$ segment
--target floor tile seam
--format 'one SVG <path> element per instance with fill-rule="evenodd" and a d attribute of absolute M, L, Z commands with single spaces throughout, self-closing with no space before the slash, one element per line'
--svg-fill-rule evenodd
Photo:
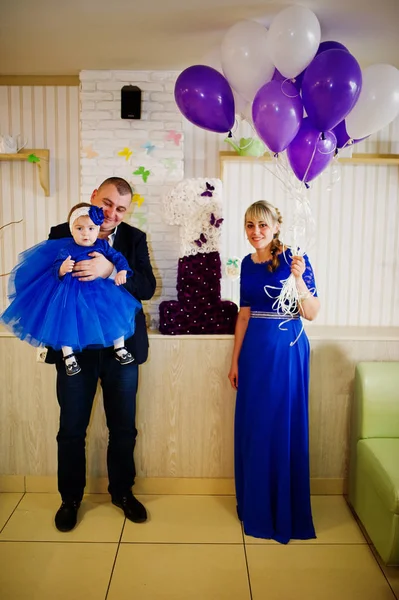
<path fill-rule="evenodd" d="M 22 495 L 6 521 L 3 526 L 0 530 L 0 535 L 4 530 L 11 518 L 17 509 L 19 505 L 23 499 L 25 495 L 25 492 L 19 492 L 23 494 Z"/>
<path fill-rule="evenodd" d="M 86 540 L 60 540 L 56 539 L 52 540 L 36 540 L 14 539 L 0 539 L 0 543 L 24 543 L 29 544 L 33 543 L 44 544 L 89 544 L 103 544 L 107 545 L 110 544 L 119 545 L 118 540 L 112 541 L 104 541 L 98 540 L 94 541 Z"/>
<path fill-rule="evenodd" d="M 290 548 L 295 547 L 314 547 L 337 546 L 357 546 L 364 547 L 369 545 L 365 542 L 328 542 L 306 543 L 284 544 L 278 544 L 263 542 L 243 542 L 247 546 L 258 546 L 262 547 L 264 546 L 281 547 L 285 547 L 289 546 Z"/>
<path fill-rule="evenodd" d="M 398 600 L 398 597 L 395 592 L 382 566 L 378 560 L 372 549 L 371 545 L 369 545 L 369 550 L 373 558 L 377 564 L 380 570 L 388 584 L 392 592 L 393 596 L 394 599 Z"/>
<path fill-rule="evenodd" d="M 323 547 L 350 546 L 369 547 L 368 543 L 358 542 L 343 542 L 303 544 L 299 543 L 286 545 L 282 544 L 241 542 L 229 541 L 192 541 L 162 540 L 124 540 L 120 538 L 113 540 L 75 540 L 71 539 L 67 540 L 63 539 L 22 539 L 18 538 L 10 539 L 0 539 L 0 543 L 14 542 L 17 543 L 63 543 L 70 544 L 74 543 L 81 544 L 124 544 L 137 545 L 141 544 L 152 545 L 162 545 L 166 544 L 177 545 L 222 545 L 237 546 L 266 547 L 302 547 Z"/>
<path fill-rule="evenodd" d="M 120 548 L 126 522 L 126 518 L 124 518 L 123 526 L 122 526 L 119 539 L 116 550 L 114 560 L 111 571 L 108 583 L 107 589 L 104 600 L 107 600 L 112 581 L 113 575 L 115 568 Z"/>

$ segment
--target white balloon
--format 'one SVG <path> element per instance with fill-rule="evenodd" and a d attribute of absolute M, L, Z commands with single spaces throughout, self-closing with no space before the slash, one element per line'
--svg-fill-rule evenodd
<path fill-rule="evenodd" d="M 303 71 L 309 64 L 315 56 L 320 43 L 321 33 L 320 24 L 315 14 L 307 8 L 300 6 L 292 6 L 278 13 L 272 22 L 268 34 L 268 52 L 274 64 L 281 74 L 288 78 L 293 78 Z"/>
<path fill-rule="evenodd" d="M 221 60 L 220 46 L 218 45 L 210 49 L 201 59 L 200 64 L 212 67 L 218 71 L 223 75 L 223 71 L 222 67 Z M 237 92 L 233 89 L 232 91 L 233 93 L 235 105 L 235 113 L 240 119 L 244 119 L 243 112 L 249 102 L 244 98 Z"/>
<path fill-rule="evenodd" d="M 377 64 L 368 67 L 362 71 L 362 87 L 358 100 L 356 104 L 345 120 L 347 133 L 353 139 L 359 139 L 367 136 L 381 129 L 390 123 L 399 113 L 399 70 L 392 65 L 384 64 Z"/>
<path fill-rule="evenodd" d="M 267 52 L 267 41 L 268 33 L 265 27 L 254 21 L 244 21 L 238 23 L 228 30 L 222 41 L 221 48 L 221 60 L 224 74 L 231 86 L 248 101 L 252 101 L 259 88 L 272 79 L 274 71 L 274 66 Z"/>
<path fill-rule="evenodd" d="M 244 119 L 243 114 L 245 109 L 247 105 L 247 100 L 244 98 L 234 90 L 233 89 L 233 93 L 235 104 L 235 114 L 240 116 Z"/>
<path fill-rule="evenodd" d="M 252 102 L 248 102 L 243 112 L 243 116 L 244 120 L 248 122 L 251 126 L 252 127 L 254 127 L 253 123 L 252 114 Z"/>

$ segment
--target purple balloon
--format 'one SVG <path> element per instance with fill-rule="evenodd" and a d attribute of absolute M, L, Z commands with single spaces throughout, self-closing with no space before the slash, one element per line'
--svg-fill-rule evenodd
<path fill-rule="evenodd" d="M 333 49 L 340 49 L 349 52 L 349 50 L 342 44 L 338 42 L 334 41 L 325 41 L 320 44 L 316 54 L 316 56 L 328 50 Z"/>
<path fill-rule="evenodd" d="M 337 148 L 340 149 L 349 145 L 348 142 L 351 139 L 347 132 L 345 120 L 342 120 L 332 131 L 336 137 L 337 141 Z M 365 139 L 370 136 L 366 136 L 366 137 L 358 139 L 353 139 L 351 143 L 354 144 L 359 142 Z"/>
<path fill-rule="evenodd" d="M 340 149 L 344 147 L 346 145 L 350 138 L 348 134 L 347 135 L 345 120 L 342 120 L 332 131 L 336 137 L 337 141 L 337 148 Z"/>
<path fill-rule="evenodd" d="M 314 128 L 309 118 L 304 118 L 298 134 L 288 147 L 287 152 L 288 161 L 296 177 L 301 181 L 306 183 L 311 181 L 323 171 L 333 159 L 336 147 L 336 139 L 334 134 L 330 131 L 325 132 L 323 140 L 323 134 Z"/>
<path fill-rule="evenodd" d="M 253 102 L 252 109 L 253 123 L 258 134 L 272 152 L 278 153 L 286 149 L 297 133 L 301 124 L 303 115 L 303 106 L 299 93 L 292 83 L 287 82 L 282 86 L 280 81 L 270 81 L 258 90 Z"/>
<path fill-rule="evenodd" d="M 190 122 L 204 129 L 219 133 L 230 131 L 234 124 L 235 116 L 234 96 L 229 84 L 223 75 L 211 67 L 202 65 L 195 65 L 184 70 L 177 79 L 175 86 L 175 100 L 180 111 Z"/>
<path fill-rule="evenodd" d="M 341 49 L 330 49 L 316 56 L 307 68 L 304 76 L 302 88 L 302 95 L 304 107 L 315 128 L 322 132 L 332 129 L 347 116 L 357 102 L 361 90 L 362 78 L 360 66 L 354 57 L 348 52 Z"/>
<path fill-rule="evenodd" d="M 342 44 L 338 42 L 334 41 L 328 41 L 320 43 L 319 47 L 315 56 L 317 56 L 323 52 L 330 49 L 341 49 L 349 52 L 346 47 Z M 295 77 L 293 82 L 298 91 L 301 90 L 306 69 L 299 74 Z M 272 79 L 281 80 L 285 80 L 284 76 L 275 68 L 275 75 Z"/>

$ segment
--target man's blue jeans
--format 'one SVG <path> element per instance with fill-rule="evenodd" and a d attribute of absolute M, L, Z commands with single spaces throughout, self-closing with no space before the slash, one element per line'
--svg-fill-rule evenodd
<path fill-rule="evenodd" d="M 86 350 L 76 355 L 82 371 L 74 376 L 66 376 L 64 361 L 57 363 L 57 396 L 60 407 L 60 428 L 57 436 L 58 448 L 58 488 L 63 500 L 82 500 L 86 481 L 85 440 L 98 381 L 100 380 L 103 391 L 104 407 L 109 435 L 107 462 L 109 482 L 109 491 L 112 497 L 117 498 L 126 494 L 133 486 L 135 475 L 135 468 L 133 454 L 137 432 L 135 425 L 136 397 L 138 382 L 138 365 L 134 363 L 122 366 L 115 358 L 112 349 Z"/>

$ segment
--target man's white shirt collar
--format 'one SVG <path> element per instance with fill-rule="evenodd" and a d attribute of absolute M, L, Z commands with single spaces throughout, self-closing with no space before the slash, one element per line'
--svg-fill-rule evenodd
<path fill-rule="evenodd" d="M 117 226 L 112 233 L 108 237 L 108 241 L 110 246 L 113 246 L 115 239 L 116 234 L 118 227 L 119 226 Z"/>

